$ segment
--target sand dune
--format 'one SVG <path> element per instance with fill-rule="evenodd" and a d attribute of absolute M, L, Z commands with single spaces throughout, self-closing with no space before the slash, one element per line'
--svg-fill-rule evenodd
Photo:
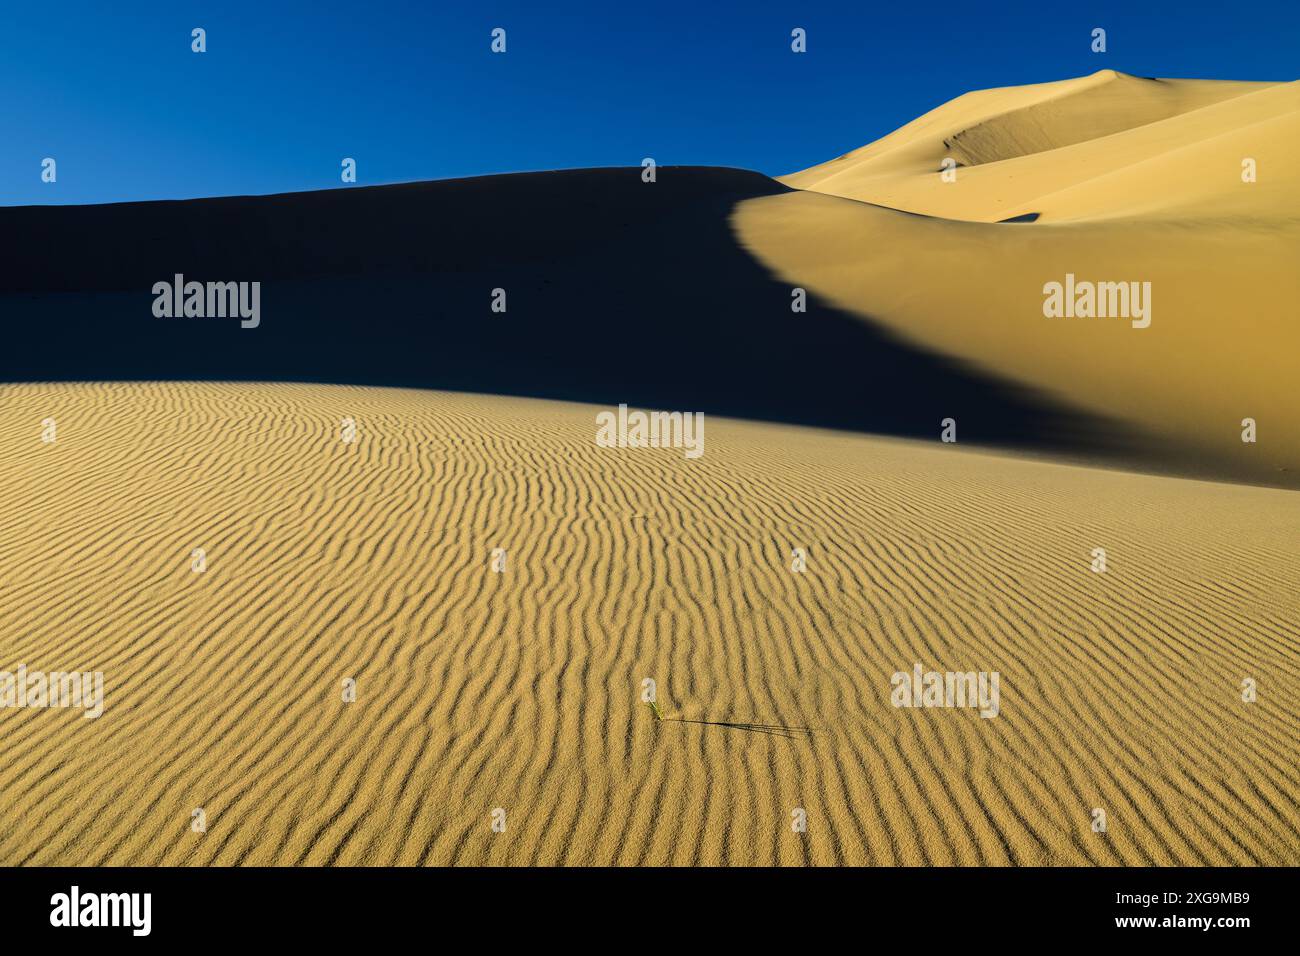
<path fill-rule="evenodd" d="M 1287 160 L 1300 136 L 1300 84 L 1148 79 L 1104 70 L 1087 77 L 1050 83 L 973 92 L 955 99 L 880 140 L 831 161 L 780 179 L 794 187 L 945 218 L 991 222 L 1037 212 L 1042 223 L 1140 216 L 1159 219 L 1225 217 L 1294 221 L 1300 217 L 1300 172 Z M 1262 173 L 1248 189 L 1241 181 L 1241 160 L 1253 157 Z M 949 183 L 936 174 L 947 157 L 955 161 L 959 174 Z"/>
<path fill-rule="evenodd" d="M 963 442 L 1021 448 L 1150 471 L 1300 488 L 1300 413 L 1283 384 L 1300 377 L 1300 175 L 1288 158 L 1300 144 L 1300 85 L 1149 79 L 1104 72 L 1077 80 L 965 95 L 870 146 L 779 182 L 742 170 L 664 167 L 651 185 L 634 169 L 579 170 L 261 197 L 0 210 L 0 307 L 10 319 L 11 348 L 0 354 L 0 381 L 105 380 L 265 380 L 419 387 L 694 410 L 730 416 L 932 439 L 944 417 L 957 418 Z M 196 280 L 260 280 L 265 320 L 258 328 L 153 317 L 151 285 L 179 273 Z M 1042 287 L 1069 275 L 1093 282 L 1151 282 L 1152 324 L 1044 318 Z M 945 155 L 961 161 L 955 182 L 944 183 L 936 170 Z M 793 287 L 810 292 L 807 313 L 791 313 Z M 1241 182 L 1243 154 L 1257 161 L 1258 181 Z M 488 307 L 495 287 L 509 292 L 507 314 Z M 1256 420 L 1259 442 L 1241 443 L 1242 419 Z"/>
<path fill-rule="evenodd" d="M 3 710 L 0 861 L 6 864 L 581 863 L 1286 863 L 1300 862 L 1297 806 L 1300 498 L 1289 492 L 1068 467 L 944 446 L 709 419 L 705 457 L 687 462 L 679 451 L 596 448 L 592 406 L 415 391 L 323 386 L 158 383 L 6 386 L 0 418 L 0 665 L 103 670 L 105 713 L 94 721 L 65 710 Z M 920 662 L 927 668 L 1000 671 L 1001 714 L 892 708 L 890 675 Z M 643 677 L 655 677 L 669 721 L 656 723 L 637 699 Z M 726 727 L 728 722 L 810 729 L 810 738 Z M 790 548 L 807 548 L 808 572 L 790 571 Z M 1089 571 L 1093 547 L 1108 549 L 1107 574 Z M 357 443 L 339 441 L 341 417 L 357 419 Z M 43 418 L 57 420 L 57 443 L 38 441 Z M 506 573 L 490 571 L 491 548 L 507 549 Z M 356 678 L 358 701 L 341 703 L 340 681 Z M 1241 702 L 1244 677 L 1258 680 L 1259 701 Z M 807 810 L 808 833 L 791 832 L 792 809 Z M 207 833 L 190 832 L 193 809 L 206 809 Z M 1107 833 L 1091 832 L 1092 809 L 1107 811 Z M 207 571 L 190 570 L 194 547 L 207 549 Z M 506 833 L 490 830 L 495 807 L 506 809 Z"/>
<path fill-rule="evenodd" d="M 1141 451 L 1122 423 L 1100 420 L 961 362 L 908 344 L 813 295 L 807 315 L 792 316 L 790 287 L 742 247 L 729 222 L 739 202 L 791 190 L 755 172 L 665 166 L 654 185 L 642 183 L 639 169 L 578 170 L 272 196 L 76 207 L 0 209 L 0 308 L 9 320 L 10 348 L 0 351 L 0 381 L 135 380 L 262 380 L 436 388 L 614 404 L 621 402 L 887 434 L 934 437 L 940 419 L 960 407 L 963 440 L 1133 461 Z M 180 273 L 194 280 L 261 281 L 261 325 L 248 331 L 234 321 L 157 319 L 152 313 L 152 284 Z M 508 311 L 495 314 L 490 307 L 495 287 L 508 292 Z"/>
<path fill-rule="evenodd" d="M 970 362 L 974 368 L 1047 395 L 1062 405 L 1128 426 L 1144 435 L 1138 443 L 1186 473 L 1295 487 L 1300 481 L 1300 411 L 1286 384 L 1300 378 L 1300 175 L 1286 157 L 1300 147 L 1300 85 L 1146 80 L 1106 71 L 1077 81 L 968 94 L 841 160 L 784 178 L 807 191 L 747 200 L 732 219 L 745 246 L 779 276 L 919 347 Z M 1044 286 L 1071 276 L 1090 282 L 1150 283 L 1150 326 L 1140 329 L 1124 318 L 1049 318 L 1044 316 Z M 1255 419 L 1261 438 L 1255 445 L 1241 441 L 1243 418 Z M 1242 182 L 1242 157 L 1257 160 L 1258 182 Z M 938 172 L 945 155 L 961 162 L 949 183 Z M 1033 223 L 998 224 L 1032 212 L 1040 215 Z"/>
<path fill-rule="evenodd" d="M 0 308 L 7 318 L 0 398 L 0 669 L 103 671 L 104 713 L 0 707 L 0 864 L 1300 864 L 1300 496 L 1300 375 L 1299 85 L 1142 79 L 1106 71 L 1072 81 L 966 94 L 864 149 L 778 181 L 744 170 L 661 167 L 654 185 L 633 169 L 582 170 L 298 194 L 110 206 L 0 209 Z M 597 447 L 595 412 L 616 404 L 707 412 L 706 455 Z M 178 272 L 198 281 L 261 281 L 262 323 L 154 317 L 151 285 Z M 914 667 L 1001 675 L 999 714 L 893 707 L 891 677 Z M 1066 278 L 1151 283 L 1151 324 L 1045 316 L 1043 285 Z M 652 677 L 667 719 L 657 722 L 638 696 Z M 937 441 L 945 417 L 956 419 L 957 444 Z M 490 311 L 493 288 L 509 291 L 508 312 Z M 1242 158 L 1257 160 L 1258 182 L 1242 182 Z M 807 312 L 791 311 L 793 288 L 808 291 Z M 1241 441 L 1242 419 L 1257 421 L 1258 442 Z M 357 442 L 340 441 L 342 419 L 356 420 Z"/>

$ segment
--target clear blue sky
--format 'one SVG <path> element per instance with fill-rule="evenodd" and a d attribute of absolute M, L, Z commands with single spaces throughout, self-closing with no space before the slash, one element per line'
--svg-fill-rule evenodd
<path fill-rule="evenodd" d="M 77 203 L 258 193 L 339 187 L 339 160 L 355 156 L 361 185 L 534 169 L 637 164 L 647 155 L 664 164 L 732 165 L 780 174 L 821 162 L 877 138 L 940 103 L 972 89 L 1059 79 L 1111 68 L 1140 75 L 1281 80 L 1300 78 L 1300 5 L 1293 0 L 1252 3 L 998 3 L 754 2 L 591 0 L 585 3 L 258 1 L 33 2 L 6 3 L 0 30 L 0 204 Z M 808 31 L 808 54 L 790 52 L 790 30 L 799 25 Z M 58 161 L 58 183 L 40 182 L 40 161 L 48 155 Z M 1109 52 L 1090 52 L 1090 30 L 1107 28 Z M 507 29 L 508 53 L 489 52 L 490 30 Z M 190 30 L 206 28 L 208 52 L 191 53 Z"/>

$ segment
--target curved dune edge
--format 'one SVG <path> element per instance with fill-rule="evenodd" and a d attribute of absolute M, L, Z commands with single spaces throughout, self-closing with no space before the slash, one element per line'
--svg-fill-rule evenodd
<path fill-rule="evenodd" d="M 0 355 L 0 381 L 278 381 L 453 390 L 590 403 L 628 402 L 764 421 L 931 439 L 943 417 L 960 414 L 962 441 L 1072 456 L 1096 456 L 1131 467 L 1153 455 L 1122 422 L 1092 416 L 950 357 L 914 347 L 811 295 L 804 315 L 792 313 L 791 288 L 739 244 L 729 221 L 737 202 L 791 191 L 761 174 L 734 169 L 662 166 L 655 184 L 642 183 L 639 167 L 522 174 L 269 196 L 73 207 L 0 208 L 0 304 L 11 337 Z M 263 282 L 256 330 L 237 322 L 154 315 L 153 283 L 179 274 L 192 280 L 257 276 Z M 490 313 L 488 292 L 509 289 L 509 310 Z"/>
<path fill-rule="evenodd" d="M 1140 78 L 1104 69 L 1085 78 L 967 93 L 871 144 L 779 181 L 805 191 L 747 200 L 732 215 L 740 242 L 773 273 L 904 340 L 1145 434 L 1152 454 L 1180 474 L 1300 488 L 1300 411 L 1288 384 L 1300 378 L 1300 171 L 1290 159 L 1300 147 L 1300 84 Z M 1137 283 L 1150 314 L 1088 319 L 1044 314 L 1048 283 Z M 1246 418 L 1253 420 L 1258 442 L 1241 441 Z"/>
<path fill-rule="evenodd" d="M 1300 82 L 1281 83 L 1139 78 L 1105 69 L 1091 76 L 1042 84 L 977 91 L 955 98 L 877 141 L 828 162 L 779 178 L 788 186 L 933 216 L 992 223 L 1037 212 L 1044 223 L 1121 219 L 1198 220 L 1231 218 L 1296 223 L 1300 216 L 1300 172 L 1291 159 L 1300 143 Z M 1255 181 L 1242 182 L 1243 160 L 1254 161 Z M 945 161 L 957 164 L 948 178 L 938 175 Z"/>
<path fill-rule="evenodd" d="M 66 711 L 1 710 L 0 864 L 830 864 L 1300 864 L 1299 643 L 1293 596 L 1300 590 L 1300 497 L 1282 491 L 1090 470 L 923 444 L 709 418 L 704 457 L 690 462 L 675 450 L 612 451 L 594 445 L 594 407 L 517 399 L 355 387 L 157 383 L 5 386 L 0 426 L 0 665 L 104 670 L 105 715 L 90 721 Z M 891 708 L 889 674 L 917 663 L 937 669 L 1000 671 L 1001 714 Z M 682 721 L 656 724 L 637 700 L 643 677 L 654 677 L 667 714 L 697 720 L 811 728 L 810 740 Z M 807 574 L 789 571 L 791 547 L 807 548 Z M 356 444 L 338 441 L 343 416 L 358 421 Z M 492 547 L 508 550 L 507 573 L 489 571 Z M 1107 548 L 1107 574 L 1088 570 L 1093 548 Z M 357 679 L 357 703 L 340 702 L 340 680 Z M 808 833 L 791 833 L 791 809 L 807 810 Z M 1257 679 L 1259 700 L 1241 702 L 1242 678 Z M 207 571 L 190 571 L 192 548 L 207 548 Z M 1091 809 L 1106 809 L 1107 833 L 1091 832 Z M 39 441 L 43 419 L 57 420 L 57 443 Z M 207 811 L 207 833 L 189 831 L 196 807 Z M 507 810 L 506 833 L 491 832 L 494 807 Z"/>
<path fill-rule="evenodd" d="M 1300 245 L 1300 222 L 1265 227 L 1249 223 L 1185 224 L 1131 221 L 1059 225 L 975 223 L 933 219 L 809 191 L 747 200 L 737 205 L 731 221 L 741 244 L 777 276 L 914 345 L 969 363 L 987 374 L 1034 389 L 1062 403 L 1146 432 L 1174 471 L 1212 478 L 1300 488 L 1300 409 L 1286 383 L 1300 381 L 1300 330 L 1295 303 L 1300 301 L 1300 271 L 1294 266 Z M 1150 282 L 1150 326 L 1136 329 L 1131 318 L 1046 317 L 1044 287 L 1069 275 L 1086 282 Z M 1249 417 L 1257 423 L 1257 442 L 1242 442 L 1242 422 Z"/>

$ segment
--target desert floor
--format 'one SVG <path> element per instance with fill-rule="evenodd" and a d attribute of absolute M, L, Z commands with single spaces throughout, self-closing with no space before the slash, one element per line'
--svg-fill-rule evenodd
<path fill-rule="evenodd" d="M 1300 864 L 1300 607 L 1300 496 L 1284 490 L 1083 468 L 949 445 L 708 418 L 704 457 L 687 461 L 680 450 L 597 448 L 594 406 L 414 390 L 274 384 L 83 384 L 5 385 L 0 400 L 0 668 L 102 670 L 105 712 L 93 720 L 72 709 L 0 709 L 0 864 L 1001 864 Z M 919 662 L 926 669 L 1000 672 L 1000 713 L 891 707 L 889 675 Z M 664 722 L 639 701 L 645 677 L 656 680 Z M 356 443 L 340 441 L 342 418 L 356 419 Z M 791 549 L 806 549 L 807 572 L 792 571 Z M 1109 555 L 1106 574 L 1089 568 L 1097 547 Z M 56 420 L 57 441 L 41 442 L 43 420 Z M 505 572 L 491 570 L 493 548 L 506 550 Z M 1242 702 L 1244 679 L 1257 682 L 1258 700 Z M 206 550 L 206 571 L 191 570 L 194 548 Z M 344 679 L 356 680 L 356 702 L 341 700 Z M 1106 832 L 1092 831 L 1093 809 L 1106 812 Z M 797 808 L 807 811 L 805 834 L 790 826 Z M 206 833 L 190 829 L 195 809 L 205 811 Z"/>

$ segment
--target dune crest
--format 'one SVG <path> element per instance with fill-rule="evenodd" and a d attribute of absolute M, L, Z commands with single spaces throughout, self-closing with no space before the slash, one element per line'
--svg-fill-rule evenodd
<path fill-rule="evenodd" d="M 1295 220 L 1300 217 L 1300 172 L 1289 158 L 1300 139 L 1300 84 L 1140 78 L 1105 70 L 1087 77 L 1036 85 L 979 91 L 960 96 L 877 141 L 834 160 L 778 179 L 793 187 L 940 217 L 989 223 L 1037 212 L 1043 222 L 1105 219 L 1136 215 L 1181 218 L 1233 215 Z M 1251 190 L 1241 190 L 1241 158 L 1252 157 L 1266 172 Z M 946 182 L 937 175 L 945 158 L 957 163 L 956 181 Z"/>
<path fill-rule="evenodd" d="M 1138 431 L 1186 473 L 1300 488 L 1300 408 L 1290 397 L 1300 374 L 1300 170 L 1291 159 L 1300 148 L 1300 84 L 1143 79 L 1105 72 L 1076 80 L 968 94 L 843 158 L 782 179 L 802 191 L 744 201 L 732 218 L 743 245 L 778 275 L 906 341 Z M 1084 286 L 1148 289 L 1152 315 L 1132 321 L 1052 316 L 1048 290 L 1078 281 Z M 1248 420 L 1269 431 L 1268 441 L 1242 442 Z M 941 172 L 944 157 L 972 162 Z"/>

